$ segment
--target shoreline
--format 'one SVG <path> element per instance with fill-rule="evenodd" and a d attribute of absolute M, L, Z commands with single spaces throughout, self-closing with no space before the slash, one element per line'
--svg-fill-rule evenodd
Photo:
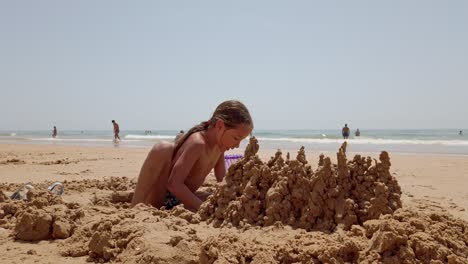
<path fill-rule="evenodd" d="M 4 141 L 0 141 L 0 148 L 3 146 L 37 146 L 60 147 L 93 148 L 116 149 L 120 148 L 125 149 L 149 149 L 156 144 L 163 142 L 173 142 L 169 140 L 162 140 L 149 143 L 145 142 L 140 145 L 116 144 L 110 141 L 105 144 L 87 143 L 79 142 L 81 143 L 65 142 L 56 142 L 52 141 L 48 142 L 23 142 L 19 141 L 15 142 Z M 351 154 L 373 155 L 378 154 L 382 151 L 388 151 L 394 155 L 423 156 L 443 156 L 468 157 L 468 153 L 448 152 L 426 151 L 428 152 L 420 151 L 409 151 L 387 150 L 386 146 L 382 146 L 381 150 L 353 150 L 349 151 L 349 144 L 352 144 L 352 141 L 348 141 L 348 153 Z M 266 147 L 264 145 L 271 145 L 271 143 L 264 144 L 264 142 L 259 142 L 261 146 L 260 152 L 271 152 L 272 156 L 279 149 L 284 153 L 288 152 L 292 153 L 298 151 L 301 146 L 305 144 L 290 144 L 290 146 L 282 148 Z M 332 153 L 337 151 L 339 147 L 335 148 L 328 147 L 328 149 L 324 148 L 316 148 L 308 146 L 305 146 L 306 153 Z M 228 153 L 241 154 L 245 148 L 246 144 L 243 142 L 238 149 L 233 150 Z"/>

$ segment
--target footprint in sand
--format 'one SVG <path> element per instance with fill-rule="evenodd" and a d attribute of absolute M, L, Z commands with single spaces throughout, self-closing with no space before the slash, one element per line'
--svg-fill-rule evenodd
<path fill-rule="evenodd" d="M 81 173 L 75 172 L 58 172 L 59 175 L 78 175 Z"/>
<path fill-rule="evenodd" d="M 436 190 L 436 188 L 435 188 L 431 185 L 412 185 L 414 186 L 426 188 L 433 190 Z"/>
<path fill-rule="evenodd" d="M 439 203 L 429 199 L 412 199 L 411 202 L 415 203 L 418 208 L 424 209 L 428 208 L 441 211 L 446 211 L 443 206 Z M 424 196 L 424 197 L 429 198 L 428 196 Z"/>
<path fill-rule="evenodd" d="M 403 193 L 409 197 L 413 197 L 415 196 L 408 192 Z"/>
<path fill-rule="evenodd" d="M 25 164 L 26 162 L 22 160 L 14 158 L 13 159 L 9 159 L 5 161 L 0 161 L 0 164 L 4 165 L 8 164 L 12 164 L 16 165 Z"/>
<path fill-rule="evenodd" d="M 450 208 L 458 211 L 465 211 L 465 208 L 459 206 L 455 203 L 454 202 L 450 202 L 449 205 Z"/>

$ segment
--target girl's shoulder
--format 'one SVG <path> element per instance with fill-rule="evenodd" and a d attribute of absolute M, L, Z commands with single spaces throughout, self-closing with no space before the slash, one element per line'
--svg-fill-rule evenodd
<path fill-rule="evenodd" d="M 173 153 L 175 148 L 174 143 L 170 142 L 163 141 L 156 144 L 152 147 L 148 156 L 149 159 L 156 160 L 163 163 L 171 161 Z"/>
<path fill-rule="evenodd" d="M 151 151 L 154 152 L 154 151 L 159 152 L 172 152 L 174 150 L 175 146 L 173 142 L 162 141 L 154 145 Z"/>
<path fill-rule="evenodd" d="M 191 146 L 202 147 L 206 145 L 206 143 L 205 139 L 201 133 L 202 132 L 195 132 L 189 136 L 183 144 L 183 146 L 187 147 Z"/>
<path fill-rule="evenodd" d="M 173 157 L 174 163 L 178 158 L 183 152 L 184 152 L 188 154 L 189 156 L 194 157 L 200 155 L 205 152 L 206 147 L 206 143 L 204 137 L 199 132 L 195 132 L 188 137 L 176 151 L 174 148 Z"/>

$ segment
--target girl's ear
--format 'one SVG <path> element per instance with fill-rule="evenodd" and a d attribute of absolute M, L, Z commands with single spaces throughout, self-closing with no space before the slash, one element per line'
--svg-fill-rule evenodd
<path fill-rule="evenodd" d="M 224 121 L 220 119 L 217 119 L 215 123 L 215 128 L 218 130 L 224 129 L 225 127 Z"/>

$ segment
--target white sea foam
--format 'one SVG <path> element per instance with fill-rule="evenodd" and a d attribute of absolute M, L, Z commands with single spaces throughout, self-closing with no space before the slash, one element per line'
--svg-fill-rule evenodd
<path fill-rule="evenodd" d="M 27 140 L 36 141 L 45 141 L 52 142 L 56 141 L 61 142 L 59 141 L 66 142 L 112 142 L 115 140 L 112 138 L 107 139 L 89 138 L 85 138 L 87 139 L 81 138 L 62 138 L 58 137 L 56 138 L 27 138 Z M 124 142 L 126 141 L 131 142 L 137 142 L 142 140 L 123 140 Z"/>
<path fill-rule="evenodd" d="M 384 149 L 394 152 L 435 153 L 468 154 L 468 137 L 458 135 L 459 131 L 451 130 L 368 130 L 360 137 L 351 136 L 347 141 L 350 146 L 350 150 L 365 151 L 379 151 Z M 262 147 L 269 148 L 295 148 L 299 146 L 321 150 L 335 150 L 343 141 L 340 130 L 321 130 L 273 131 L 258 131 L 254 132 Z M 108 131 L 71 131 L 61 130 L 57 138 L 52 138 L 50 131 L 0 131 L 0 143 L 8 143 L 37 144 L 114 146 L 113 141 L 113 134 Z M 122 131 L 119 146 L 132 147 L 148 147 L 162 141 L 173 141 L 178 131 L 153 131 L 153 134 L 144 134 L 140 131 Z M 241 149 L 248 143 L 248 139 L 242 141 Z"/>
<path fill-rule="evenodd" d="M 174 139 L 175 137 L 176 136 L 168 135 L 136 135 L 131 134 L 123 136 L 125 137 L 123 138 L 127 139 L 141 139 L 145 140 L 162 139 Z"/>
<path fill-rule="evenodd" d="M 446 146 L 468 146 L 468 140 L 433 140 L 411 139 L 392 139 L 370 138 L 364 138 L 352 138 L 347 140 L 348 143 L 355 145 L 424 145 L 429 146 L 433 145 Z M 344 140 L 340 138 L 303 138 L 281 137 L 277 138 L 273 137 L 259 137 L 258 140 L 268 142 L 286 142 L 306 144 L 341 144 Z M 61 137 L 53 138 L 48 137 L 46 138 L 27 138 L 28 140 L 39 141 L 52 141 L 85 142 L 112 142 L 114 138 L 59 138 Z M 162 140 L 173 140 L 175 136 L 169 135 L 136 135 L 130 134 L 124 136 L 122 141 L 131 142 Z"/>
<path fill-rule="evenodd" d="M 468 140 L 432 140 L 410 139 L 390 139 L 368 138 L 355 138 L 346 140 L 351 144 L 361 144 L 366 145 L 370 144 L 377 145 L 432 145 L 455 146 L 468 146 Z M 343 143 L 344 139 L 333 139 L 325 138 L 321 139 L 315 138 L 287 138 L 289 137 L 275 138 L 261 137 L 257 139 L 260 141 L 267 141 L 290 142 L 298 143 L 325 144 L 339 144 Z"/>

